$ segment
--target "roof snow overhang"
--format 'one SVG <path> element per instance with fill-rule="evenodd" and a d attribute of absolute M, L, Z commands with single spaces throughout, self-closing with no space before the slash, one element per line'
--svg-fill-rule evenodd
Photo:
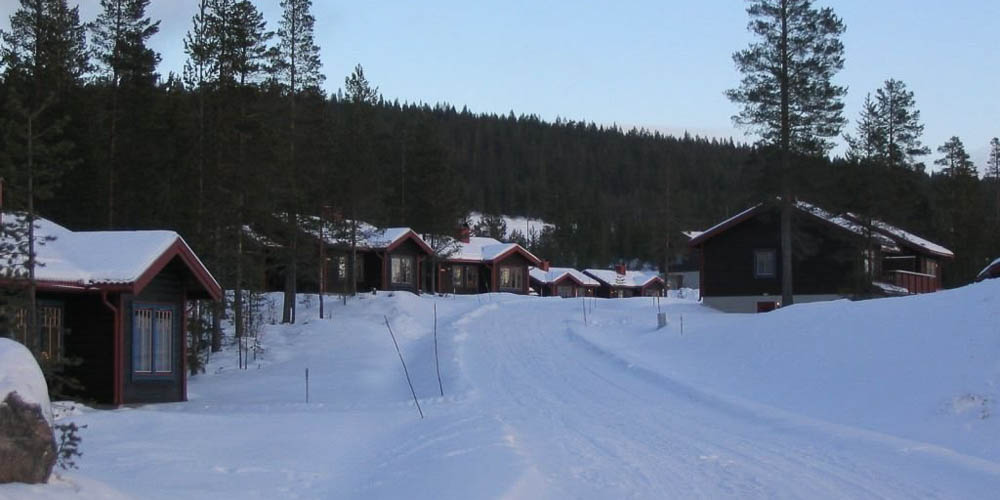
<path fill-rule="evenodd" d="M 408 231 L 384 248 L 384 252 L 391 252 L 407 241 L 413 241 L 424 252 L 429 255 L 431 255 L 435 252 L 433 250 L 414 230 L 410 229 Z"/>

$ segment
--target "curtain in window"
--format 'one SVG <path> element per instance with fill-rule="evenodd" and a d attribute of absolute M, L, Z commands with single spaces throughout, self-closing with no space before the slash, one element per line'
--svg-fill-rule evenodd
<path fill-rule="evenodd" d="M 138 309 L 135 311 L 134 326 L 134 371 L 147 373 L 152 371 L 153 309 Z"/>
<path fill-rule="evenodd" d="M 155 371 L 161 373 L 172 371 L 171 361 L 172 345 L 172 311 L 168 309 L 161 309 L 156 311 L 155 320 L 155 345 L 153 351 L 155 355 Z"/>

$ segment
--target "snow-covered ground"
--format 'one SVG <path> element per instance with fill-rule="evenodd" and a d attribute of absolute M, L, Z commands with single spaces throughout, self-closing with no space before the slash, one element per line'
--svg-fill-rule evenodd
<path fill-rule="evenodd" d="M 541 219 L 529 218 L 521 216 L 510 216 L 502 215 L 507 231 L 506 238 L 510 238 L 514 231 L 519 231 L 521 235 L 526 237 L 533 234 L 536 237 L 542 233 L 546 228 L 555 228 L 554 224 L 549 223 Z M 474 227 L 481 221 L 484 215 L 478 212 L 471 212 L 468 216 L 469 223 Z"/>
<path fill-rule="evenodd" d="M 0 499 L 33 496 L 100 498 L 116 490 L 136 498 L 834 498 L 910 497 L 996 498 L 1000 484 L 1000 279 L 967 287 L 923 296 L 853 303 L 845 301 L 795 306 L 763 315 L 721 314 L 688 299 L 661 299 L 659 306 L 671 320 L 666 329 L 656 330 L 656 299 L 597 300 L 524 297 L 503 294 L 438 298 L 401 293 L 365 296 L 332 306 L 333 318 L 318 320 L 315 297 L 303 297 L 297 326 L 268 326 L 262 336 L 267 351 L 245 371 L 239 371 L 233 351 L 215 356 L 206 374 L 190 379 L 189 402 L 105 411 L 85 409 L 67 417 L 85 425 L 79 471 L 64 474 L 55 486 L 0 486 Z M 383 318 L 391 322 L 426 418 L 420 419 Z M 437 304 L 443 398 L 440 394 L 434 366 L 433 308 Z M 305 369 L 310 374 L 310 403 L 305 402 Z"/>

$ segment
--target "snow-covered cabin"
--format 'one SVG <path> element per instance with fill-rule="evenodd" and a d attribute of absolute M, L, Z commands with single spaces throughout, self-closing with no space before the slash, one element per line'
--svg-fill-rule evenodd
<path fill-rule="evenodd" d="M 529 267 L 529 273 L 532 287 L 537 291 L 540 296 L 583 297 L 594 296 L 600 283 L 582 272 L 572 268 L 560 267 L 550 267 L 547 261 L 543 261 L 538 267 Z"/>
<path fill-rule="evenodd" d="M 501 242 L 493 238 L 472 236 L 469 228 L 465 226 L 460 229 L 459 236 L 447 245 L 446 255 L 439 266 L 438 292 L 443 293 L 468 294 L 495 292 L 527 294 L 529 290 L 529 267 L 539 265 L 542 261 L 518 244 Z"/>
<path fill-rule="evenodd" d="M 350 220 L 335 223 L 312 216 L 300 216 L 299 221 L 299 252 L 307 252 L 300 259 L 315 262 L 320 256 L 320 244 L 326 264 L 321 278 L 313 265 L 298 266 L 297 287 L 300 291 L 318 292 L 321 286 L 327 293 L 348 292 L 351 240 L 355 241 L 357 257 L 353 264 L 357 291 L 380 290 L 402 290 L 416 293 L 431 287 L 425 280 L 424 268 L 433 251 L 418 233 L 407 227 L 380 228 L 361 221 L 353 228 Z M 269 290 L 280 290 L 284 289 L 285 262 L 283 245 L 271 243 L 266 282 Z M 271 236 L 248 229 L 243 232 L 250 240 L 260 242 L 287 241 L 287 224 L 282 223 L 284 216 L 277 215 Z"/>
<path fill-rule="evenodd" d="M 24 308 L 12 311 L 15 320 L 14 337 L 46 359 L 62 357 L 81 360 L 80 366 L 69 366 L 67 374 L 79 380 L 83 387 L 82 398 L 106 404 L 116 404 L 182 401 L 186 399 L 186 302 L 193 299 L 222 300 L 222 290 L 217 282 L 183 239 L 174 231 L 72 231 L 44 218 L 35 218 L 37 266 L 35 270 L 38 332 L 28 332 Z M 13 252 L 2 263 L 6 277 L 23 270 L 26 252 Z M 23 215 L 3 214 L 4 226 L 25 220 Z M 25 286 L 21 279 L 5 279 L 5 287 Z M 4 243 L 15 244 L 14 237 L 5 232 Z"/>
<path fill-rule="evenodd" d="M 950 250 L 907 231 L 877 220 L 867 224 L 851 213 L 836 214 L 804 201 L 793 203 L 793 286 L 795 303 L 811 302 L 844 298 L 933 292 L 941 288 L 941 262 L 955 257 Z M 700 292 L 705 304 L 728 312 L 766 312 L 780 306 L 781 286 L 780 201 L 775 200 L 755 205 L 694 236 L 689 244 L 699 252 L 701 261 Z"/>
<path fill-rule="evenodd" d="M 658 274 L 654 272 L 627 270 L 625 265 L 618 265 L 613 269 L 585 269 L 584 273 L 599 282 L 599 286 L 596 292 L 597 296 L 607 298 L 625 298 L 639 296 L 663 296 L 666 287 L 664 281 Z"/>

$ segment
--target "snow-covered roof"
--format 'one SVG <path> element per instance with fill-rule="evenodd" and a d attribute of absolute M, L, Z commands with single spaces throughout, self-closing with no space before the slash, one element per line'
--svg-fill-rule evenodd
<path fill-rule="evenodd" d="M 889 224 L 880 220 L 873 220 L 872 225 L 878 230 L 887 234 L 891 237 L 905 245 L 918 248 L 935 255 L 952 258 L 954 254 L 951 250 L 895 226 Z M 847 213 L 851 218 L 858 218 L 853 214 Z"/>
<path fill-rule="evenodd" d="M 538 258 L 516 243 L 505 243 L 489 237 L 470 237 L 468 242 L 464 242 L 460 240 L 454 240 L 450 245 L 454 250 L 451 254 L 447 256 L 447 259 L 457 261 L 467 261 L 486 262 L 491 261 L 515 251 L 519 251 L 524 253 L 536 262 L 541 262 Z"/>
<path fill-rule="evenodd" d="M 549 284 L 557 282 L 567 276 L 569 276 L 584 286 L 599 286 L 599 282 L 588 276 L 582 272 L 572 268 L 558 267 L 550 267 L 547 272 L 536 267 L 530 267 L 529 271 L 531 278 L 543 283 Z"/>
<path fill-rule="evenodd" d="M 850 232 L 862 237 L 866 236 L 865 226 L 853 218 L 834 214 L 808 202 L 800 201 L 796 201 L 794 205 L 797 209 L 826 221 Z M 873 230 L 871 235 L 873 240 L 879 243 L 883 250 L 895 252 L 899 251 L 898 246 L 894 240 Z"/>
<path fill-rule="evenodd" d="M 364 221 L 357 221 L 357 247 L 365 249 L 379 249 L 388 248 L 406 237 L 411 231 L 417 239 L 421 237 L 408 227 L 379 228 Z M 320 227 L 322 223 L 323 241 L 332 246 L 349 246 L 351 241 L 351 221 L 347 220 L 339 224 L 323 220 L 316 216 L 300 216 L 300 224 L 304 231 L 312 235 L 318 239 L 320 235 Z"/>
<path fill-rule="evenodd" d="M 976 281 L 980 281 L 988 278 L 995 277 L 1000 274 L 1000 258 L 998 258 L 979 272 L 976 278 Z"/>
<path fill-rule="evenodd" d="M 35 227 L 36 279 L 41 282 L 52 282 L 85 286 L 105 284 L 129 284 L 138 281 L 155 262 L 176 244 L 181 244 L 201 268 L 204 277 L 218 289 L 218 284 L 180 236 L 176 232 L 163 230 L 111 231 L 72 231 L 45 218 L 35 217 Z M 14 252 L 0 264 L 0 268 L 9 270 L 23 267 L 27 257 L 25 252 Z M 3 217 L 5 226 L 16 221 L 25 221 L 25 215 L 5 213 Z M 7 244 L 14 244 L 11 235 L 0 236 Z"/>
<path fill-rule="evenodd" d="M 652 272 L 627 270 L 624 274 L 620 274 L 612 269 L 586 269 L 584 272 L 599 281 L 614 287 L 643 287 L 654 281 L 663 281 L 657 274 Z"/>
<path fill-rule="evenodd" d="M 886 282 L 874 281 L 872 285 L 880 289 L 884 292 L 889 295 L 908 295 L 909 291 L 907 288 Z"/>

